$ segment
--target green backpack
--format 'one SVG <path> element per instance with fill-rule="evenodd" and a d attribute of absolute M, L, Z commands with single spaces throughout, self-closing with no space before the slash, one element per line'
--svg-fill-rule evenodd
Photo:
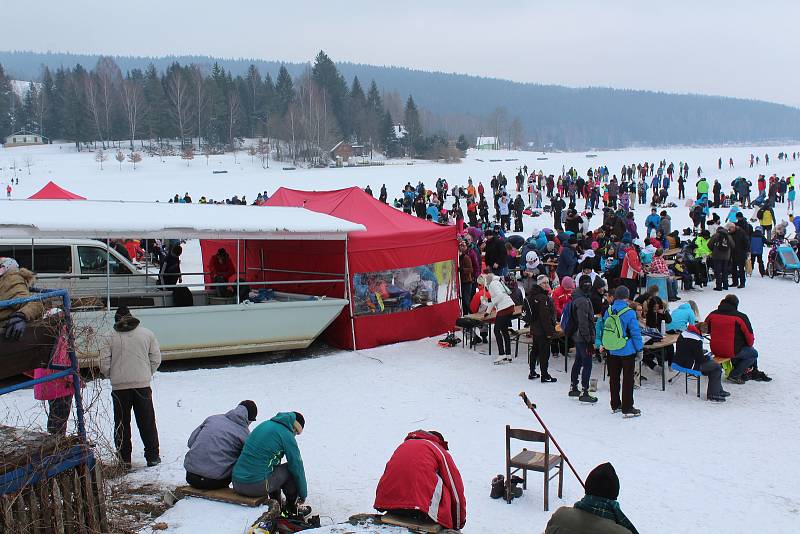
<path fill-rule="evenodd" d="M 604 348 L 610 351 L 619 350 L 625 347 L 628 341 L 622 326 L 620 316 L 631 309 L 626 306 L 615 313 L 610 310 L 608 317 L 604 322 L 601 341 Z"/>

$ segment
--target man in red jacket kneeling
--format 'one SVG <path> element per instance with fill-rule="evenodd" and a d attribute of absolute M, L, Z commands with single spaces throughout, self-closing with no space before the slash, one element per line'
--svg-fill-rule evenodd
<path fill-rule="evenodd" d="M 418 517 L 428 517 L 446 529 L 462 529 L 466 520 L 466 503 L 463 484 L 460 473 L 448 451 L 448 444 L 439 432 L 418 430 L 408 434 L 403 443 L 396 449 L 388 463 L 377 487 L 374 508 L 382 512 L 387 511 Z"/>

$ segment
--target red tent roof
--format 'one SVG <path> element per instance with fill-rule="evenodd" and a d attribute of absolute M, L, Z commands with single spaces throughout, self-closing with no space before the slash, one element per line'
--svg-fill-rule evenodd
<path fill-rule="evenodd" d="M 36 199 L 79 200 L 86 200 L 86 198 L 64 189 L 50 180 L 43 188 L 33 195 L 28 198 L 31 199 Z"/>
<path fill-rule="evenodd" d="M 357 187 L 330 191 L 304 191 L 280 187 L 265 203 L 269 206 L 303 207 L 311 211 L 328 214 L 351 222 L 363 224 L 366 228 L 367 232 L 355 232 L 349 235 L 350 251 L 362 251 L 416 247 L 423 243 L 428 245 L 449 241 L 455 244 L 456 227 L 439 225 L 402 212 L 381 202 Z"/>

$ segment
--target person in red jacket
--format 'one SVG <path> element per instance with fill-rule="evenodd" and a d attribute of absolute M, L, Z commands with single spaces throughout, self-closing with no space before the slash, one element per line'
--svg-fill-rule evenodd
<path fill-rule="evenodd" d="M 572 299 L 572 294 L 575 289 L 575 284 L 573 278 L 569 276 L 566 276 L 561 279 L 560 284 L 552 293 L 551 297 L 554 303 L 557 319 L 560 321 L 561 316 L 565 307 Z"/>
<path fill-rule="evenodd" d="M 731 383 L 742 384 L 747 380 L 768 381 L 772 380 L 768 376 L 757 368 L 758 353 L 754 347 L 754 334 L 749 318 L 745 314 L 738 311 L 739 298 L 730 293 L 720 303 L 718 308 L 707 316 L 706 321 L 708 332 L 711 337 L 711 351 L 717 358 L 731 358 L 734 368 L 728 378 Z"/>
<path fill-rule="evenodd" d="M 448 451 L 448 444 L 439 432 L 418 430 L 408 434 L 403 442 L 393 453 L 377 486 L 374 508 L 379 511 L 419 518 L 428 517 L 446 529 L 462 529 L 466 521 L 466 503 L 461 475 L 453 459 Z"/>
<path fill-rule="evenodd" d="M 223 248 L 219 248 L 217 253 L 210 258 L 207 265 L 207 271 L 213 283 L 223 283 L 235 280 L 236 269 L 227 251 Z M 215 286 L 216 293 L 220 296 L 228 296 L 233 293 L 230 287 L 222 286 Z"/>

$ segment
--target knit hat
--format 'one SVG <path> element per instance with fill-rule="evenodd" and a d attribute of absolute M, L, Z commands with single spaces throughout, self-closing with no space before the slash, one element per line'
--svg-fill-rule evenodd
<path fill-rule="evenodd" d="M 628 244 L 632 243 L 632 237 L 630 233 L 629 232 L 625 232 L 623 235 L 622 240 L 623 243 L 628 243 Z"/>
<path fill-rule="evenodd" d="M 585 483 L 585 494 L 612 500 L 618 500 L 620 486 L 619 479 L 613 466 L 608 462 L 598 466 L 591 471 L 587 477 Z"/>
<path fill-rule="evenodd" d="M 575 283 L 572 277 L 568 276 L 566 276 L 561 279 L 561 283 L 560 284 L 563 289 L 568 290 L 574 290 L 575 288 Z"/>
<path fill-rule="evenodd" d="M 536 280 L 537 285 L 545 283 L 550 284 L 550 281 L 547 275 L 539 275 Z"/>
<path fill-rule="evenodd" d="M 305 420 L 302 414 L 298 412 L 294 412 L 296 420 L 295 419 L 294 429 L 298 436 L 302 433 L 305 424 Z"/>
<path fill-rule="evenodd" d="M 614 298 L 620 300 L 625 300 L 629 299 L 630 295 L 628 288 L 626 286 L 620 285 L 615 289 L 614 294 Z"/>
<path fill-rule="evenodd" d="M 702 335 L 700 330 L 699 329 L 696 325 L 688 325 L 687 327 L 687 331 L 696 334 L 696 335 L 700 336 Z"/>
<path fill-rule="evenodd" d="M 6 271 L 20 268 L 16 260 L 12 258 L 8 257 L 2 257 L 0 260 L 0 275 L 4 274 Z"/>
<path fill-rule="evenodd" d="M 257 407 L 254 401 L 250 400 L 244 400 L 239 403 L 239 406 L 243 406 L 247 409 L 248 417 L 248 421 L 252 422 L 256 421 L 257 417 L 257 411 L 258 413 Z"/>
<path fill-rule="evenodd" d="M 535 268 L 538 264 L 538 256 L 535 251 L 529 251 L 526 255 L 525 259 L 526 261 L 526 266 L 531 269 Z"/>
<path fill-rule="evenodd" d="M 586 275 L 582 275 L 579 280 L 579 287 L 582 292 L 587 293 L 591 290 L 593 284 L 591 276 Z"/>
<path fill-rule="evenodd" d="M 548 241 L 546 245 L 546 249 L 550 252 L 552 252 L 555 248 L 555 243 L 552 241 Z"/>
<path fill-rule="evenodd" d="M 128 307 L 124 305 L 118 308 L 115 314 L 115 323 L 119 322 L 122 318 L 132 315 Z"/>

